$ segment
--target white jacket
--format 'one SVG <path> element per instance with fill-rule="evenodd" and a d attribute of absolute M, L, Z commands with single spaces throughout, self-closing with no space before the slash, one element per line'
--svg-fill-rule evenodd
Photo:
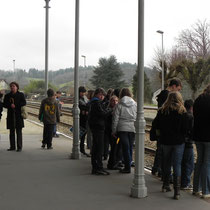
<path fill-rule="evenodd" d="M 137 109 L 137 105 L 135 101 L 130 97 L 126 96 L 124 96 L 116 106 L 114 110 L 113 116 L 112 127 L 112 132 L 115 133 L 121 131 L 131 132 L 135 132 L 135 128 L 134 123 L 136 121 Z"/>

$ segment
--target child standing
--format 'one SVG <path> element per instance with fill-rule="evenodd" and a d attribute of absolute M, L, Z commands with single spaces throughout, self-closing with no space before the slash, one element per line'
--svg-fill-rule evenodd
<path fill-rule="evenodd" d="M 44 149 L 47 144 L 47 149 L 53 149 L 52 146 L 52 142 L 54 126 L 55 126 L 56 122 L 60 122 L 60 116 L 59 112 L 58 103 L 55 99 L 55 95 L 53 90 L 52 89 L 48 89 L 47 91 L 47 95 L 48 97 L 42 100 L 39 113 L 39 120 L 42 121 L 43 121 L 44 125 L 43 135 L 42 148 Z"/>

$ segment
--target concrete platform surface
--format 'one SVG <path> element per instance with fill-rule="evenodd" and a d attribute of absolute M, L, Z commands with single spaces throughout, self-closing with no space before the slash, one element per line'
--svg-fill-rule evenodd
<path fill-rule="evenodd" d="M 130 198 L 129 193 L 133 177 L 133 168 L 131 174 L 121 174 L 117 171 L 111 171 L 111 176 L 97 176 L 89 174 L 91 171 L 90 158 L 83 157 L 79 160 L 72 160 L 68 158 L 71 152 L 72 140 L 62 137 L 53 139 L 53 150 L 40 149 L 42 136 L 42 128 L 27 122 L 26 130 L 30 128 L 33 132 L 29 134 L 24 134 L 23 152 L 9 152 L 5 150 L 9 147 L 8 134 L 1 134 L 0 147 L 0 210 L 113 210 L 155 210 L 166 210 L 170 209 L 175 210 L 190 210 L 194 209 L 205 210 L 210 210 L 210 203 L 200 198 L 192 196 L 191 193 L 183 192 L 179 201 L 172 199 L 172 192 L 166 193 L 161 193 L 161 182 L 157 179 L 153 177 L 146 172 L 146 185 L 148 189 L 148 197 L 141 199 Z"/>

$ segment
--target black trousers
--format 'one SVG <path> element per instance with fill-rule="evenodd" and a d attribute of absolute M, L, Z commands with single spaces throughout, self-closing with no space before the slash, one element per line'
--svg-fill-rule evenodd
<path fill-rule="evenodd" d="M 9 134 L 10 140 L 10 149 L 14 149 L 16 148 L 15 141 L 15 132 L 16 130 L 17 140 L 17 149 L 22 149 L 22 128 L 13 128 L 11 129 L 10 130 L 10 136 Z"/>
<path fill-rule="evenodd" d="M 54 127 L 56 125 L 52 124 L 44 124 L 43 137 L 43 139 L 42 144 L 47 145 L 48 148 L 52 146 L 52 142 Z"/>
<path fill-rule="evenodd" d="M 91 155 L 91 159 L 92 169 L 95 170 L 99 170 L 103 169 L 102 156 L 103 156 L 104 148 L 104 131 L 92 130 L 91 130 L 93 138 L 92 151 Z"/>

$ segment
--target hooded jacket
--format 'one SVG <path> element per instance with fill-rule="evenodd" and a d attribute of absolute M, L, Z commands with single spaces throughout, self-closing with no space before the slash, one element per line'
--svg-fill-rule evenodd
<path fill-rule="evenodd" d="M 104 131 L 105 129 L 105 122 L 106 118 L 112 110 L 107 109 L 103 103 L 103 101 L 101 101 L 96 97 L 95 97 L 91 99 L 90 103 L 90 107 L 88 119 L 89 126 L 91 130 Z"/>
<path fill-rule="evenodd" d="M 60 115 L 58 106 L 58 102 L 53 98 L 52 97 L 48 97 L 48 98 L 43 99 L 41 103 L 39 114 L 39 119 L 41 122 L 42 120 L 44 124 L 56 124 L 56 122 L 60 122 Z"/>
<path fill-rule="evenodd" d="M 136 121 L 137 109 L 137 105 L 135 101 L 130 97 L 126 96 L 124 96 L 116 106 L 114 110 L 113 116 L 112 127 L 112 132 L 115 133 L 120 131 L 131 132 L 135 132 L 135 128 L 134 123 Z"/>

